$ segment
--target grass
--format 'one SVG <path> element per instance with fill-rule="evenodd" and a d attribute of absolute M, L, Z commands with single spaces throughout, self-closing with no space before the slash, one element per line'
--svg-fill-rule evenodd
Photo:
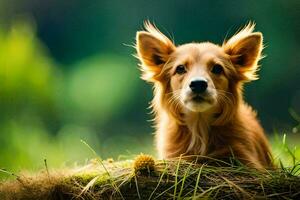
<path fill-rule="evenodd" d="M 10 180 L 0 182 L 0 199 L 6 200 L 57 199 L 63 200 L 70 199 L 86 199 L 90 200 L 105 199 L 192 199 L 300 199 L 300 170 L 299 149 L 290 147 L 286 134 L 283 134 L 282 138 L 277 134 L 272 143 L 274 156 L 279 168 L 262 171 L 250 169 L 237 162 L 233 161 L 236 165 L 222 161 L 213 160 L 213 165 L 208 165 L 212 163 L 198 163 L 198 156 L 193 163 L 181 157 L 171 160 L 154 160 L 153 157 L 143 154 L 138 156 L 133 160 L 113 161 L 112 159 L 102 160 L 90 146 L 86 142 L 81 141 L 92 153 L 96 158 L 90 161 L 87 165 L 80 167 L 62 169 L 54 171 L 48 169 L 47 161 L 45 160 L 45 169 L 37 173 L 29 173 L 15 174 L 5 170 L 0 170 L 0 173 L 6 174 L 12 178 Z"/>
<path fill-rule="evenodd" d="M 208 199 L 212 198 L 233 199 L 245 199 L 253 198 L 276 199 L 280 198 L 291 199 L 295 199 L 300 198 L 300 177 L 297 175 L 299 170 L 294 170 L 295 167 L 273 170 L 268 170 L 261 172 L 255 170 L 249 169 L 244 166 L 223 166 L 211 166 L 194 162 L 188 162 L 183 159 L 171 160 L 156 160 L 154 166 L 151 163 L 151 170 L 144 171 L 146 162 L 140 172 L 135 166 L 136 161 L 128 160 L 115 162 L 111 160 L 100 161 L 99 159 L 95 159 L 85 166 L 80 168 L 51 171 L 46 169 L 35 175 L 24 174 L 16 176 L 16 180 L 1 183 L 0 188 L 0 199 L 8 200 L 13 199 L 92 199 L 187 199 Z"/>

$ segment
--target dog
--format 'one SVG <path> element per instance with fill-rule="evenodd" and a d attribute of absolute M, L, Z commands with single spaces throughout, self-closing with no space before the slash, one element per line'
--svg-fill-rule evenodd
<path fill-rule="evenodd" d="M 272 158 L 268 141 L 254 111 L 243 99 L 243 85 L 247 82 L 258 79 L 257 72 L 259 67 L 258 62 L 262 58 L 263 40 L 262 32 L 254 32 L 255 24 L 250 22 L 244 27 L 221 45 L 205 42 L 198 43 L 194 42 L 177 46 L 154 25 L 147 21 L 144 23 L 145 31 L 138 31 L 136 35 L 136 45 L 137 57 L 140 61 L 140 68 L 142 72 L 141 78 L 154 85 L 154 97 L 151 104 L 155 117 L 154 119 L 156 131 L 155 136 L 158 153 L 160 158 L 167 159 L 193 155 L 223 160 L 233 157 L 241 163 L 252 168 L 261 169 L 272 167 Z"/>

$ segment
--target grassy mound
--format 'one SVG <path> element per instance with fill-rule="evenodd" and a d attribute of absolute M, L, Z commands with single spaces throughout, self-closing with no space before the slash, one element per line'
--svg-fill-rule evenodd
<path fill-rule="evenodd" d="M 246 168 L 242 166 L 237 167 L 227 166 L 209 166 L 205 164 L 198 164 L 194 162 L 188 162 L 183 160 L 155 161 L 149 156 L 141 155 L 134 161 L 124 161 L 114 162 L 111 160 L 102 161 L 98 159 L 94 160 L 88 165 L 81 168 L 56 171 L 57 172 L 46 170 L 34 175 L 22 175 L 16 176 L 16 180 L 10 181 L 2 182 L 0 186 L 0 200 L 19 200 L 46 199 L 50 200 L 58 199 L 62 200 L 69 199 L 180 199 L 200 199 L 204 198 L 213 199 L 256 199 L 260 198 L 265 199 L 300 199 L 300 177 L 296 175 L 298 168 L 276 170 L 260 172 Z"/>

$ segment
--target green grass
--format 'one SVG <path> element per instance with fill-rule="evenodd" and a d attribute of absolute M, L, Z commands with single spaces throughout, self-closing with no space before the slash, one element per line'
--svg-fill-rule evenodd
<path fill-rule="evenodd" d="M 247 199 L 251 198 L 274 199 L 295 199 L 300 198 L 300 161 L 297 152 L 297 148 L 293 148 L 288 145 L 286 134 L 281 137 L 277 135 L 273 142 L 274 154 L 278 168 L 270 170 L 259 171 L 245 167 L 241 164 L 237 166 L 219 161 L 213 163 L 213 166 L 206 163 L 190 162 L 181 157 L 173 160 L 156 160 L 154 165 L 149 162 L 149 158 L 137 161 L 140 157 L 135 160 L 126 160 L 114 162 L 112 159 L 102 160 L 93 149 L 85 142 L 81 141 L 92 153 L 95 158 L 88 164 L 82 167 L 70 168 L 53 171 L 49 170 L 46 160 L 44 170 L 37 174 L 21 174 L 17 175 L 4 170 L 2 172 L 14 178 L 13 180 L 2 182 L 0 186 L 0 199 L 8 200 L 17 199 L 27 200 L 32 199 L 112 199 L 213 199 Z"/>
<path fill-rule="evenodd" d="M 0 182 L 0 198 L 5 200 L 18 199 L 91 199 L 179 199 L 247 199 L 251 198 L 274 199 L 295 199 L 300 198 L 300 160 L 299 151 L 293 143 L 298 136 L 297 130 L 293 133 L 280 135 L 278 134 L 271 140 L 274 157 L 278 168 L 276 169 L 261 171 L 257 171 L 246 167 L 241 164 L 237 166 L 227 163 L 215 162 L 213 166 L 206 164 L 208 163 L 189 162 L 182 158 L 171 160 L 156 160 L 154 166 L 147 167 L 147 160 L 143 160 L 137 165 L 135 160 L 120 160 L 115 162 L 111 159 L 103 160 L 86 142 L 82 141 L 82 143 L 91 153 L 94 158 L 88 164 L 81 167 L 74 167 L 57 170 L 49 170 L 47 161 L 44 162 L 44 169 L 38 173 L 26 173 L 16 174 L 2 169 L 0 172 L 11 178 L 9 180 Z M 143 170 L 138 166 L 142 166 Z"/>
<path fill-rule="evenodd" d="M 211 166 L 183 160 L 156 161 L 154 169 L 146 173 L 141 174 L 134 170 L 132 160 L 113 162 L 109 160 L 102 161 L 95 159 L 89 164 L 81 168 L 52 171 L 48 172 L 45 170 L 36 175 L 20 175 L 13 181 L 3 183 L 0 187 L 0 198 L 5 199 L 96 199 L 182 199 L 219 198 L 226 199 L 265 198 L 275 199 L 284 197 L 290 199 L 295 199 L 300 197 L 299 189 L 300 187 L 300 177 L 291 172 L 291 168 L 263 171 L 258 171 L 241 166 Z"/>

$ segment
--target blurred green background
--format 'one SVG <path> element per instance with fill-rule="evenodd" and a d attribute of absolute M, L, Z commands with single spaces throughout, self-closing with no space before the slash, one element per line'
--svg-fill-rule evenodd
<path fill-rule="evenodd" d="M 263 32 L 266 46 L 264 53 L 268 56 L 261 61 L 262 67 L 259 74 L 261 79 L 247 85 L 245 91 L 246 100 L 257 109 L 262 123 L 273 143 L 274 154 L 289 162 L 281 145 L 281 134 L 286 133 L 288 142 L 292 147 L 300 142 L 299 132 L 300 94 L 300 36 L 300 4 L 299 0 L 255 1 L 183 1 L 179 0 L 151 1 L 137 0 L 133 1 L 99 0 L 84 1 L 80 0 L 65 1 L 57 0 L 0 0 L 0 7 L 0 167 L 13 172 L 23 169 L 35 170 L 44 167 L 45 158 L 50 168 L 84 163 L 94 156 L 89 149 L 81 140 L 85 141 L 103 158 L 131 157 L 141 152 L 155 155 L 149 110 L 147 108 L 152 97 L 151 86 L 139 79 L 140 74 L 137 65 L 137 61 L 132 55 L 136 51 L 132 48 L 136 31 L 142 29 L 143 21 L 147 19 L 155 23 L 165 33 L 173 38 L 177 44 L 195 41 L 210 41 L 221 44 L 224 38 L 232 34 L 251 19 L 257 23 L 256 30 Z M 273 136 L 274 132 L 278 132 L 279 140 Z M 300 157 L 300 151 L 295 150 L 296 154 Z"/>

